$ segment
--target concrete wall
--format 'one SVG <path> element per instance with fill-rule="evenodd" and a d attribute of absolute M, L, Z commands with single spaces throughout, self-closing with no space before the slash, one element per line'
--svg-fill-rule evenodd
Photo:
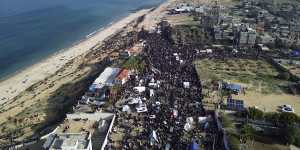
<path fill-rule="evenodd" d="M 112 129 L 115 119 L 116 116 L 114 115 L 112 119 L 111 123 L 108 130 L 104 141 L 102 145 L 101 150 L 105 150 L 104 149 L 107 144 L 108 140 L 107 140 L 110 133 Z"/>

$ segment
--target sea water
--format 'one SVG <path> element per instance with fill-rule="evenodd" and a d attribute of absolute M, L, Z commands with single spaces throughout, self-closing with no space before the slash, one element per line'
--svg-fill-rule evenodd
<path fill-rule="evenodd" d="M 157 6 L 165 0 L 0 0 L 0 80 L 10 76 L 20 70 L 31 65 L 64 48 L 68 47 L 86 37 L 95 31 L 110 24 L 111 22 L 116 21 L 126 16 L 132 11 Z"/>

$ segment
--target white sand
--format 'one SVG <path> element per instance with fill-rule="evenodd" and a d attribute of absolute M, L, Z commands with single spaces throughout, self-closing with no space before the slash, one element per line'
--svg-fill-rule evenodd
<path fill-rule="evenodd" d="M 145 9 L 129 15 L 129 16 L 115 23 L 85 40 L 80 42 L 75 45 L 54 55 L 32 66 L 25 69 L 11 77 L 5 80 L 0 82 L 0 104 L 4 103 L 18 95 L 23 91 L 24 91 L 31 86 L 47 78 L 48 76 L 53 74 L 64 66 L 68 62 L 74 58 L 84 54 L 96 45 L 100 43 L 107 38 L 115 33 L 119 31 L 128 24 L 139 17 L 146 14 L 150 9 Z"/>

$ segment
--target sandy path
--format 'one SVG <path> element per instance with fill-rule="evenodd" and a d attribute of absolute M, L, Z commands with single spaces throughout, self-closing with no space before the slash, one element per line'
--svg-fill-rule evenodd
<path fill-rule="evenodd" d="M 146 14 L 144 21 L 139 25 L 140 29 L 142 27 L 144 27 L 145 30 L 152 30 L 156 25 L 156 24 L 160 22 L 166 14 L 167 13 L 166 11 L 169 7 L 172 4 L 177 0 L 169 0 L 167 1 L 166 2 L 162 4 L 154 10 L 152 11 L 147 15 Z"/>
<path fill-rule="evenodd" d="M 29 67 L 13 76 L 5 80 L 0 82 L 0 104 L 2 104 L 13 98 L 34 84 L 44 79 L 53 74 L 64 66 L 68 62 L 74 58 L 79 56 L 85 53 L 111 35 L 115 33 L 140 16 L 148 13 L 149 9 L 145 9 L 129 15 L 129 16 L 115 23 L 103 30 L 97 33 L 91 37 L 67 49 L 57 53 L 42 61 L 30 67 Z"/>

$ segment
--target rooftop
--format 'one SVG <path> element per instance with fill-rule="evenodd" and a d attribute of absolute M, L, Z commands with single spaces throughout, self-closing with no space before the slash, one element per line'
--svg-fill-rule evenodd
<path fill-rule="evenodd" d="M 47 137 L 47 141 L 44 144 L 44 148 L 48 148 L 52 150 L 61 149 L 83 150 L 92 148 L 89 146 L 93 145 L 93 147 L 101 147 L 105 140 L 106 135 L 109 131 L 109 127 L 113 120 L 114 114 L 109 113 L 94 112 L 96 113 L 83 113 L 67 114 L 67 118 L 65 120 L 54 133 Z"/>
<path fill-rule="evenodd" d="M 83 133 L 81 134 L 58 134 L 56 138 L 55 138 L 51 147 L 49 148 L 52 149 L 86 149 L 88 146 L 90 141 L 89 140 L 89 134 L 87 133 Z"/>
<path fill-rule="evenodd" d="M 129 73 L 129 70 L 125 69 L 122 69 L 116 78 L 117 80 L 121 80 L 127 77 Z"/>
<path fill-rule="evenodd" d="M 79 133 L 87 131 L 93 133 L 96 127 L 97 121 L 93 120 L 81 119 L 74 119 L 70 120 L 66 119 L 62 125 L 61 123 L 59 130 L 58 128 L 57 133 Z"/>
<path fill-rule="evenodd" d="M 94 84 L 99 84 L 108 85 L 108 86 L 112 85 L 113 81 L 120 71 L 120 68 L 115 68 L 107 67 L 101 74 L 94 82 Z"/>

